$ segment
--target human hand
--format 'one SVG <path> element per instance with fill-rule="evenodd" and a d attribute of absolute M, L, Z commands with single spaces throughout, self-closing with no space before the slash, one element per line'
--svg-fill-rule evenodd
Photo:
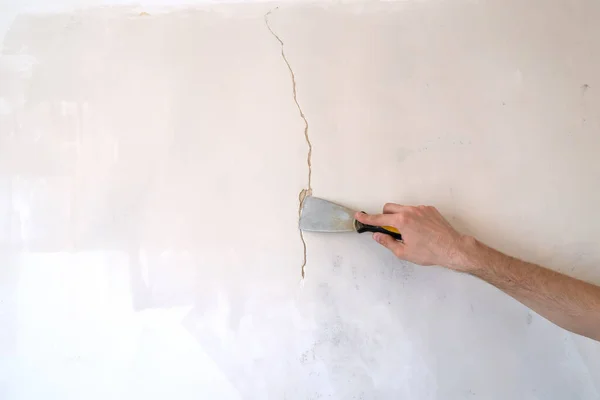
<path fill-rule="evenodd" d="M 372 234 L 375 240 L 390 250 L 399 258 L 421 265 L 438 265 L 460 270 L 462 262 L 461 252 L 466 237 L 455 230 L 444 218 L 434 206 L 406 206 L 389 203 L 383 207 L 383 214 L 374 214 L 356 213 L 355 218 L 365 224 L 380 226 L 392 226 L 398 229 L 402 235 L 404 241 L 396 241 L 389 235 L 378 233 Z"/>

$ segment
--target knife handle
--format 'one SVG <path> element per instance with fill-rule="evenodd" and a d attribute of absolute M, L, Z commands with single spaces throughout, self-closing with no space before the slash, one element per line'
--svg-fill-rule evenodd
<path fill-rule="evenodd" d="M 364 224 L 356 220 L 355 221 L 355 227 L 357 232 L 360 233 L 369 232 L 386 234 L 391 236 L 397 240 L 402 241 L 402 236 L 399 231 L 395 228 L 390 226 L 383 226 L 383 227 Z"/>

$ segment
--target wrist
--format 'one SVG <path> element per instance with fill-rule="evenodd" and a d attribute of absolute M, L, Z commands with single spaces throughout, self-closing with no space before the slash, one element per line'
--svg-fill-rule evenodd
<path fill-rule="evenodd" d="M 449 260 L 446 267 L 460 272 L 473 273 L 476 268 L 477 270 L 477 256 L 481 250 L 482 244 L 473 237 L 468 235 L 461 235 L 456 242 L 453 250 L 450 255 Z"/>

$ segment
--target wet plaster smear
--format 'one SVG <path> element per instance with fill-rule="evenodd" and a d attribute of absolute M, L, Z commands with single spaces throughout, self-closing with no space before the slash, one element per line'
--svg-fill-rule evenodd
<path fill-rule="evenodd" d="M 600 199 L 600 26 L 600 5 L 594 1 L 419 1 L 337 4 L 254 4 L 134 7 L 74 0 L 52 11 L 45 4 L 1 5 L 0 116 L 0 399 L 7 399 L 571 399 L 600 398 L 600 345 L 563 331 L 511 299 L 471 277 L 397 261 L 366 235 L 298 235 L 298 205 L 307 192 L 374 213 L 387 201 L 434 204 L 462 231 L 476 235 L 499 249 L 600 284 L 600 220 L 595 217 Z"/>

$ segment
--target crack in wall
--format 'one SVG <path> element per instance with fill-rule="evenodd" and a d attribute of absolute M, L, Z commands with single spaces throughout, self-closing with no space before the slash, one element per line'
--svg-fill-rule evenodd
<path fill-rule="evenodd" d="M 278 9 L 278 6 L 272 10 L 268 11 L 264 16 L 265 25 L 274 38 L 279 42 L 281 50 L 281 56 L 285 63 L 289 71 L 291 77 L 292 83 L 293 99 L 304 123 L 304 135 L 308 149 L 307 156 L 308 178 L 307 187 L 301 190 L 299 194 L 298 219 L 300 219 L 302 207 L 305 198 L 312 195 L 312 187 L 311 183 L 312 173 L 312 166 L 311 162 L 312 154 L 312 144 L 309 137 L 309 125 L 304 113 L 297 99 L 297 89 L 295 75 L 291 66 L 285 54 L 284 47 L 284 43 L 278 35 L 274 32 L 269 23 L 268 17 L 273 11 Z M 302 230 L 299 229 L 300 236 L 303 247 L 303 261 L 301 267 L 301 278 L 304 279 L 305 275 L 305 269 L 307 261 L 307 249 L 306 242 L 304 238 Z"/>

